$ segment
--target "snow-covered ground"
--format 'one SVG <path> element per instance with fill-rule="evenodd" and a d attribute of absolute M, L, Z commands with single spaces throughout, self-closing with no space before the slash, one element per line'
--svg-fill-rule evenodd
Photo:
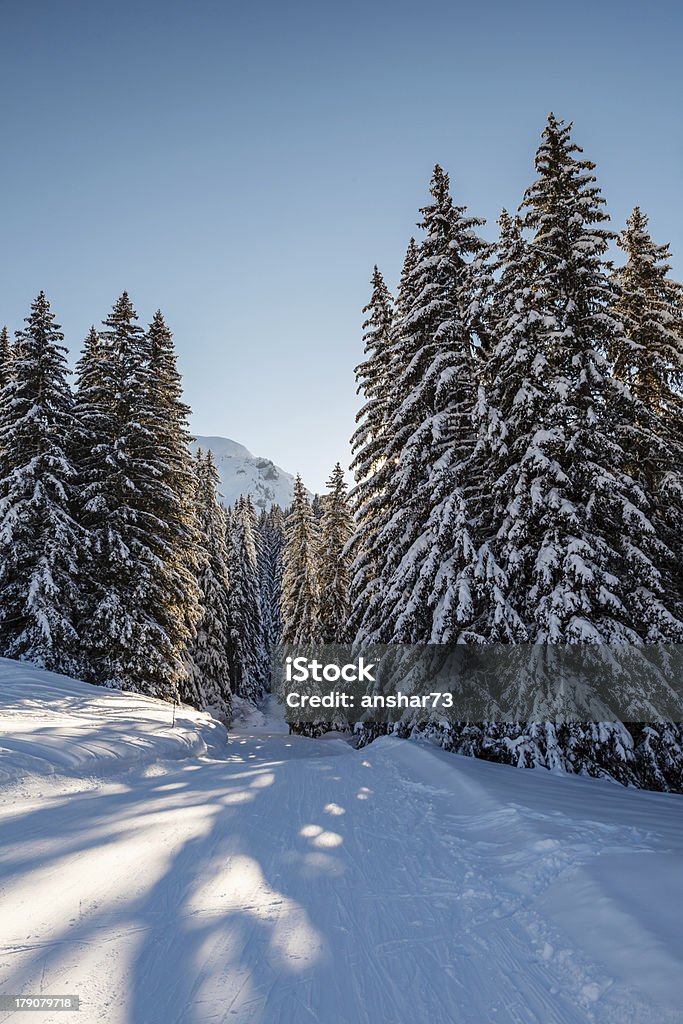
<path fill-rule="evenodd" d="M 683 797 L 625 790 L 613 784 L 477 762 L 405 741 L 383 739 L 358 752 L 335 735 L 316 741 L 287 735 L 276 708 L 244 715 L 230 735 L 206 716 L 183 709 L 172 728 L 170 707 L 137 696 L 113 693 L 4 661 L 0 663 L 0 769 L 2 776 L 0 875 L 0 993 L 76 994 L 83 1000 L 78 1017 L 62 1012 L 33 1014 L 29 1020 L 113 1024 L 499 1024 L 681 1024 L 683 999 Z M 0 1021 L 25 1018 L 0 1011 Z"/>

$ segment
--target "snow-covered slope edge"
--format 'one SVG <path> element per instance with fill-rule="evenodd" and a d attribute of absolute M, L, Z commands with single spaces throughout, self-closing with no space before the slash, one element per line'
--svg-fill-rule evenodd
<path fill-rule="evenodd" d="M 225 505 L 231 505 L 243 494 L 248 494 L 257 508 L 268 510 L 274 503 L 286 508 L 291 503 L 293 495 L 294 476 L 274 464 L 271 460 L 255 456 L 244 446 L 230 439 L 217 436 L 197 436 L 191 446 L 193 451 L 211 449 L 221 478 L 220 488 Z"/>
<path fill-rule="evenodd" d="M 456 897 L 461 907 L 472 906 L 476 934 L 488 944 L 492 959 L 515 960 L 514 948 L 497 934 L 496 922 L 510 921 L 525 930 L 537 965 L 564 973 L 567 988 L 573 986 L 578 1016 L 566 1017 L 558 1000 L 551 998 L 544 1017 L 532 1012 L 532 964 L 517 973 L 521 1013 L 504 1020 L 542 1021 L 641 1024 L 645 1021 L 679 1022 L 683 955 L 679 908 L 683 903 L 683 795 L 625 788 L 610 780 L 551 773 L 541 768 L 524 770 L 451 753 L 427 743 L 381 737 L 363 750 L 376 770 L 393 772 L 396 787 L 421 796 L 429 809 L 428 818 L 450 839 L 454 866 L 465 852 L 468 871 Z"/>
<path fill-rule="evenodd" d="M 207 744 L 221 743 L 225 728 L 208 715 L 184 706 L 176 709 L 174 726 L 172 705 L 133 693 L 110 690 L 39 669 L 29 664 L 0 658 L 0 787 L 28 776 L 62 774 L 99 775 L 105 772 L 122 770 L 133 764 L 191 757 L 207 752 Z"/>

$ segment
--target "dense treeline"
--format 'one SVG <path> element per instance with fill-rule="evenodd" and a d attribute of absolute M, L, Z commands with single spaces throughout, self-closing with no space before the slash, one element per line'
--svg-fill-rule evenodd
<path fill-rule="evenodd" d="M 121 296 L 100 329 L 90 329 L 77 365 L 75 392 L 69 386 L 63 335 L 45 295 L 41 291 L 13 344 L 5 328 L 0 336 L 0 648 L 5 655 L 108 686 L 127 688 L 166 699 L 180 699 L 229 717 L 233 692 L 253 701 L 262 695 L 268 682 L 267 650 L 279 635 L 279 567 L 283 528 L 280 510 L 258 514 L 247 497 L 229 511 L 220 504 L 217 471 L 210 452 L 190 455 L 187 416 L 171 333 L 159 311 L 144 331 L 127 294 Z"/>
<path fill-rule="evenodd" d="M 293 503 L 286 520 L 282 588 L 282 631 L 281 640 L 283 644 L 316 644 L 345 643 L 349 638 L 348 626 L 349 612 L 349 568 L 346 550 L 353 534 L 354 526 L 348 493 L 341 464 L 337 463 L 327 483 L 328 493 L 321 497 L 316 495 L 310 504 L 301 477 L 296 477 Z"/>
<path fill-rule="evenodd" d="M 5 327 L 0 333 L 0 649 L 1 653 L 102 685 L 133 690 L 164 699 L 178 699 L 230 719 L 233 693 L 255 703 L 270 684 L 270 651 L 282 640 L 345 638 L 349 611 L 347 565 L 343 553 L 353 529 L 343 470 L 337 464 L 330 480 L 330 494 L 310 505 L 300 478 L 288 517 L 277 505 L 258 513 L 247 495 L 227 510 L 220 501 L 218 472 L 211 451 L 191 454 L 188 416 L 171 333 L 160 311 L 143 330 L 127 293 L 121 296 L 99 330 L 91 327 L 76 365 L 76 387 L 70 388 L 64 337 L 44 293 L 40 292 L 13 344 Z"/>
<path fill-rule="evenodd" d="M 620 236 L 612 235 L 593 169 L 564 124 L 550 115 L 535 162 L 537 175 L 515 215 L 501 213 L 499 242 L 494 247 L 477 234 L 482 222 L 452 200 L 447 174 L 437 165 L 431 183 L 431 203 L 421 211 L 422 241 L 410 241 L 395 300 L 375 268 L 365 327 L 365 360 L 356 371 L 364 403 L 353 440 L 355 534 L 351 544 L 350 633 L 356 641 L 387 643 L 681 643 L 683 636 L 683 288 L 669 278 L 669 249 L 651 240 L 646 217 L 637 207 Z M 661 787 L 680 787 L 683 757 L 680 728 L 592 723 L 559 730 L 521 724 L 472 723 L 440 730 L 444 746 L 516 764 L 555 764 Z M 626 258 L 617 269 L 607 256 L 614 239 Z"/>

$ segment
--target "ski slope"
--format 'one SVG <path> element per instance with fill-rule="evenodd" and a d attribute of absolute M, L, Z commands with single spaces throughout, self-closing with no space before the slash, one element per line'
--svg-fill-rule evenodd
<path fill-rule="evenodd" d="M 615 784 L 482 763 L 404 741 L 383 739 L 358 752 L 334 735 L 315 741 L 287 735 L 275 710 L 244 715 L 230 736 L 207 716 L 183 708 L 173 728 L 169 706 L 129 694 L 113 693 L 1 660 L 0 665 L 0 993 L 78 994 L 80 1013 L 0 1014 L 0 1020 L 124 1024 L 594 1024 L 681 1024 L 682 1014 L 683 797 L 625 790 Z"/>

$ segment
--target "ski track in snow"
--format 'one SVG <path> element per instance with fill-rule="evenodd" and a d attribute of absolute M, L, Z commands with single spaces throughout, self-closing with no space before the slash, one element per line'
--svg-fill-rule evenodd
<path fill-rule="evenodd" d="M 612 784 L 478 762 L 408 742 L 384 738 L 358 752 L 335 735 L 315 741 L 287 735 L 275 708 L 243 717 L 229 737 L 207 716 L 183 708 L 171 730 L 169 706 L 130 694 L 113 693 L 3 660 L 0 664 L 0 993 L 77 994 L 83 1002 L 78 1013 L 0 1014 L 0 1019 L 45 1024 L 219 1024 L 681 1024 L 683 952 L 680 926 L 683 799 L 623 789 Z"/>

